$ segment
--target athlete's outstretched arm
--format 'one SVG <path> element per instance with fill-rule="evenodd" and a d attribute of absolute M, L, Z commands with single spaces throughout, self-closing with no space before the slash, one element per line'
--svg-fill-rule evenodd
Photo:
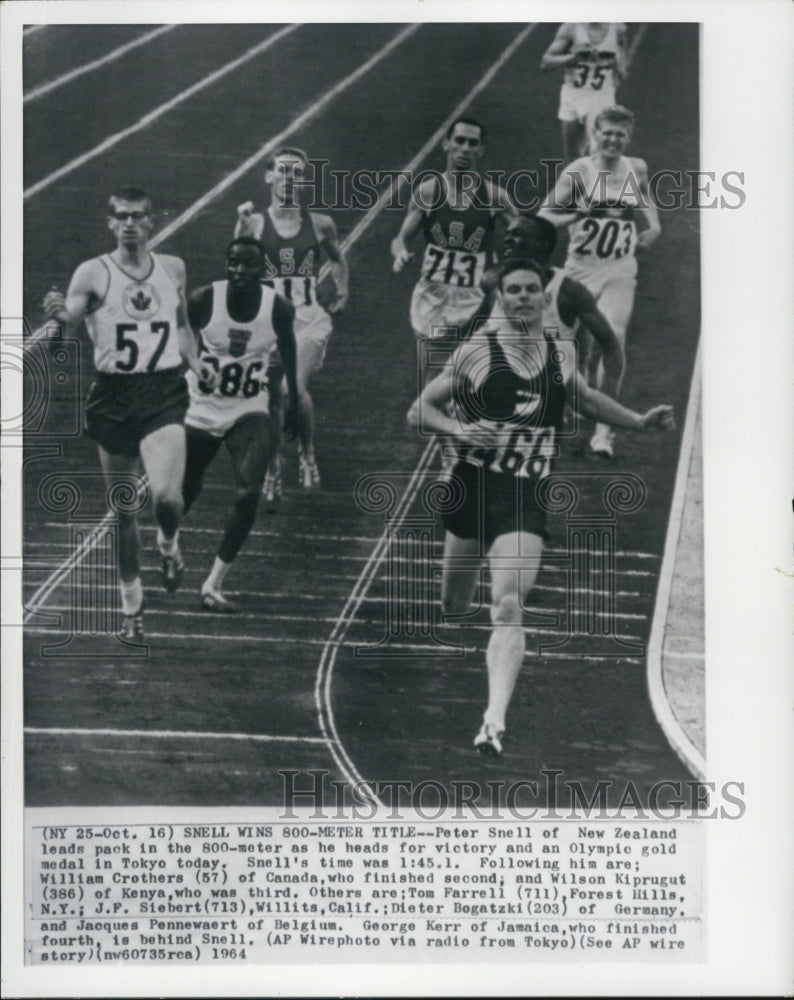
<path fill-rule="evenodd" d="M 574 376 L 578 404 L 580 412 L 591 419 L 641 432 L 654 431 L 666 431 L 674 429 L 675 425 L 673 407 L 668 405 L 659 405 L 641 414 L 626 407 L 588 385 L 580 373 L 576 372 Z"/>
<path fill-rule="evenodd" d="M 561 286 L 559 308 L 563 314 L 569 313 L 573 321 L 569 325 L 573 326 L 577 320 L 588 330 L 601 349 L 604 368 L 602 392 L 616 399 L 624 366 L 624 353 L 618 339 L 611 326 L 598 307 L 594 296 L 584 285 L 569 278 L 565 278 Z"/>
<path fill-rule="evenodd" d="M 392 240 L 391 251 L 393 258 L 393 270 L 399 273 L 413 255 L 408 248 L 409 243 L 419 230 L 424 214 L 424 210 L 418 202 L 416 196 L 412 190 L 410 202 L 400 230 L 396 237 Z M 426 178 L 419 187 L 419 192 L 423 204 L 433 205 L 436 193 L 433 178 Z"/>
<path fill-rule="evenodd" d="M 332 276 L 336 287 L 336 298 L 328 307 L 328 312 L 333 314 L 341 312 L 347 303 L 349 294 L 349 271 L 347 261 L 339 243 L 336 227 L 332 219 L 326 215 L 318 214 L 313 217 L 316 231 L 320 244 L 328 257 Z"/>
<path fill-rule="evenodd" d="M 288 432 L 297 432 L 298 416 L 298 398 L 296 364 L 297 351 L 294 330 L 295 307 L 280 296 L 276 296 L 273 304 L 272 323 L 276 335 L 279 354 L 285 373 L 288 389 L 288 398 L 284 420 L 284 430 Z"/>

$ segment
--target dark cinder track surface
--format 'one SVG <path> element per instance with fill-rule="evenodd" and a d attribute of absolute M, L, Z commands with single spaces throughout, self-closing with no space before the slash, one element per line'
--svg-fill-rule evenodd
<path fill-rule="evenodd" d="M 30 618 L 25 657 L 26 791 L 28 805 L 90 804 L 271 805 L 281 801 L 280 768 L 325 770 L 335 780 L 473 782 L 537 779 L 542 768 L 558 769 L 590 791 L 598 781 L 635 783 L 642 797 L 656 780 L 689 778 L 655 721 L 647 696 L 644 662 L 681 433 L 639 438 L 620 432 L 616 459 L 609 466 L 564 447 L 556 469 L 576 475 L 584 509 L 597 509 L 609 478 L 628 472 L 643 479 L 648 495 L 639 511 L 617 515 L 615 632 L 631 646 L 616 657 L 613 639 L 579 635 L 557 651 L 538 648 L 564 639 L 568 601 L 565 518 L 552 518 L 550 547 L 531 599 L 533 620 L 545 615 L 545 627 L 529 631 L 527 660 L 510 709 L 504 756 L 483 760 L 470 748 L 486 698 L 487 610 L 472 620 L 481 627 L 453 632 L 465 655 L 443 656 L 423 633 L 401 638 L 399 655 L 355 655 L 387 634 L 387 579 L 405 578 L 404 614 L 427 621 L 427 594 L 408 585 L 424 578 L 415 547 L 394 545 L 377 564 L 386 513 L 362 509 L 353 492 L 362 475 L 380 475 L 404 491 L 428 443 L 405 429 L 405 414 L 416 392 L 415 351 L 407 313 L 416 264 L 395 277 L 388 250 L 402 213 L 385 209 L 350 247 L 351 298 L 337 322 L 324 368 L 313 384 L 323 491 L 307 497 L 297 494 L 294 446 L 288 450 L 286 497 L 279 514 L 261 514 L 227 581 L 241 613 L 223 618 L 201 612 L 197 591 L 211 564 L 230 495 L 228 459 L 221 452 L 180 536 L 188 568 L 182 590 L 169 596 L 159 587 L 154 529 L 148 511 L 142 516 L 148 650 L 134 657 L 105 635 L 79 635 L 91 608 L 116 599 L 113 572 L 85 569 L 113 563 L 102 544 L 54 588 Z M 174 219 L 404 28 L 382 25 L 304 25 L 180 106 L 25 201 L 25 307 L 34 327 L 42 320 L 38 304 L 50 283 L 64 287 L 77 262 L 111 248 L 103 217 L 106 195 L 118 183 L 138 182 L 151 191 L 163 225 Z M 512 24 L 426 25 L 420 27 L 288 139 L 337 170 L 399 170 L 408 164 L 524 26 Z M 276 32 L 277 25 L 196 26 L 177 28 L 30 103 L 25 118 L 26 189 Z M 699 333 L 699 256 L 696 212 L 662 212 L 663 236 L 641 264 L 623 399 L 636 409 L 670 401 L 682 421 Z M 94 446 L 80 435 L 67 436 L 92 373 L 85 335 L 57 364 L 35 346 L 29 354 L 28 401 L 48 393 L 38 433 L 27 438 L 25 514 L 26 601 L 30 601 L 90 530 L 46 491 L 46 476 L 99 472 Z M 656 170 L 698 167 L 698 26 L 649 26 L 619 97 L 638 116 L 632 151 Z M 537 69 L 555 25 L 538 25 L 466 110 L 487 124 L 485 168 L 515 171 L 559 156 L 557 109 L 560 77 Z M 185 258 L 190 288 L 223 276 L 223 257 L 240 200 L 265 201 L 261 163 L 208 204 L 160 248 Z M 143 33 L 144 27 L 50 27 L 25 39 L 25 87 L 30 89 Z M 80 478 L 80 517 L 102 518 L 105 492 L 97 476 Z M 331 209 L 342 239 L 365 217 L 364 207 Z M 423 513 L 419 495 L 405 509 L 406 518 Z M 437 147 L 421 165 L 442 167 Z"/>

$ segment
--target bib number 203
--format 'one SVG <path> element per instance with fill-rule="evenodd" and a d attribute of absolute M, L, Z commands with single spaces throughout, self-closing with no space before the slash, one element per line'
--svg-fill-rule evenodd
<path fill-rule="evenodd" d="M 140 345 L 137 339 L 128 335 L 140 333 L 139 325 L 135 323 L 118 323 L 116 327 L 116 350 L 120 353 L 126 352 L 126 357 L 117 359 L 115 366 L 118 371 L 130 373 L 137 368 L 140 350 Z M 159 340 L 145 368 L 146 372 L 154 372 L 167 344 L 170 333 L 170 323 L 166 321 L 155 321 L 150 324 L 150 335 L 159 336 Z"/>

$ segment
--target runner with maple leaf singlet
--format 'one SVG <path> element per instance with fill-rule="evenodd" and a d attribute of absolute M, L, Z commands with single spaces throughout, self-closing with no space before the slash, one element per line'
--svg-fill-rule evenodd
<path fill-rule="evenodd" d="M 150 196 L 140 187 L 128 186 L 117 189 L 108 200 L 108 225 L 117 242 L 116 250 L 78 265 L 65 295 L 55 287 L 44 297 L 43 308 L 48 318 L 62 324 L 66 337 L 84 321 L 93 346 L 97 377 L 90 389 L 85 412 L 85 431 L 96 443 L 109 494 L 145 471 L 157 527 L 157 540 L 162 559 L 162 582 L 168 592 L 178 589 L 185 569 L 178 543 L 178 530 L 183 510 L 182 485 L 185 463 L 185 433 L 183 423 L 188 404 L 187 386 L 182 371 L 182 360 L 198 371 L 198 361 L 186 323 L 185 266 L 181 258 L 149 251 L 148 241 L 154 226 Z M 140 577 L 140 542 L 136 515 L 120 509 L 114 512 L 118 519 L 118 562 L 122 607 L 121 639 L 135 643 L 142 641 L 144 598 Z"/>

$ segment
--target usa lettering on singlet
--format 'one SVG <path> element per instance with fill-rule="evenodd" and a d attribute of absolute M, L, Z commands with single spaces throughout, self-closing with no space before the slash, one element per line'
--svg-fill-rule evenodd
<path fill-rule="evenodd" d="M 125 272 L 108 254 L 99 258 L 109 275 L 108 287 L 101 302 L 85 316 L 85 323 L 94 348 L 94 363 L 97 371 L 110 374 L 138 374 L 176 368 L 181 364 L 177 333 L 180 298 L 176 285 L 158 256 L 151 252 L 152 268 L 147 278 L 136 279 Z"/>
<path fill-rule="evenodd" d="M 565 385 L 572 377 L 575 365 L 571 348 L 547 335 L 535 342 L 529 360 L 520 359 L 505 351 L 499 338 L 500 325 L 492 325 L 481 330 L 477 340 L 489 353 L 488 366 L 483 365 L 480 351 L 471 352 L 455 379 L 453 401 L 459 419 L 493 430 L 495 424 L 505 432 L 504 443 L 488 448 L 475 447 L 461 442 L 455 444 L 456 460 L 483 467 L 488 473 L 540 480 L 550 473 L 552 460 L 557 451 L 556 440 L 561 427 L 566 399 Z M 508 339 L 524 335 L 502 325 L 502 336 Z"/>
<path fill-rule="evenodd" d="M 241 322 L 230 317 L 227 308 L 227 281 L 213 282 L 213 305 L 210 320 L 200 333 L 198 350 L 202 363 L 211 367 L 220 375 L 214 390 L 198 380 L 191 370 L 187 374 L 191 400 L 188 422 L 197 425 L 212 424 L 214 412 L 222 413 L 225 422 L 231 414 L 235 418 L 243 413 L 267 409 L 268 399 L 265 380 L 268 357 L 276 342 L 276 335 L 272 321 L 275 291 L 262 287 L 262 298 L 257 315 L 251 321 Z"/>
<path fill-rule="evenodd" d="M 632 260 L 635 255 L 637 234 L 635 216 L 638 200 L 636 194 L 629 190 L 624 193 L 618 190 L 613 197 L 607 192 L 599 192 L 599 198 L 587 205 L 587 214 L 571 225 L 568 254 L 566 268 L 571 264 L 595 267 L 618 261 Z M 592 169 L 582 178 L 585 190 L 598 190 L 597 175 Z M 621 170 L 612 172 L 623 176 L 633 170 L 631 158 L 621 157 Z"/>
<path fill-rule="evenodd" d="M 268 211 L 264 212 L 261 232 L 256 236 L 265 246 L 265 271 L 263 282 L 296 306 L 298 319 L 308 318 L 314 312 L 326 312 L 317 301 L 317 274 L 319 267 L 320 249 L 310 212 L 303 210 L 301 214 L 301 225 L 297 234 L 287 238 L 278 234 Z"/>
<path fill-rule="evenodd" d="M 580 57 L 574 65 L 566 68 L 563 83 L 577 90 L 584 90 L 614 95 L 616 84 L 614 69 L 619 49 L 617 30 L 623 25 L 609 24 L 603 40 L 597 43 L 592 43 L 584 23 L 576 23 L 573 51 L 592 46 L 593 54 Z"/>
<path fill-rule="evenodd" d="M 427 212 L 423 219 L 423 229 L 426 245 L 421 270 L 421 281 L 441 283 L 457 288 L 478 289 L 484 270 L 491 265 L 493 250 L 494 219 L 487 205 L 488 192 L 481 181 L 471 196 L 474 203 L 462 210 L 455 210 L 445 201 L 443 205 Z"/>

